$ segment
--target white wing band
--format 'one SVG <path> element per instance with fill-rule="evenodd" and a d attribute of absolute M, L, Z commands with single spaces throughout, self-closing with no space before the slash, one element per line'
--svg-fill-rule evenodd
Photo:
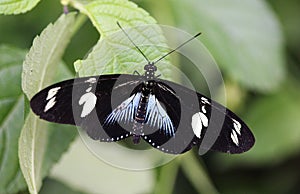
<path fill-rule="evenodd" d="M 173 136 L 175 132 L 172 121 L 157 99 L 156 99 L 154 95 L 150 94 L 147 108 L 146 117 L 146 124 L 147 124 L 152 127 L 159 128 L 157 129 L 162 129 L 164 133 L 168 135 Z"/>
<path fill-rule="evenodd" d="M 141 96 L 141 93 L 136 93 L 138 94 L 133 95 L 124 101 L 117 107 L 112 111 L 106 119 L 104 123 L 106 125 L 112 124 L 116 122 L 120 123 L 121 122 L 127 123 L 135 121 L 134 120 L 134 118 L 137 107 Z"/>

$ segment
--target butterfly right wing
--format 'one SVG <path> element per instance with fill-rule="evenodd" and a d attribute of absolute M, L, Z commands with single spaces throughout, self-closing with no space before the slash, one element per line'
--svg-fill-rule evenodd
<path fill-rule="evenodd" d="M 183 123 L 185 134 L 179 135 L 175 134 L 174 138 L 178 144 L 186 145 L 186 140 L 190 141 L 185 151 L 189 149 L 194 145 L 198 145 L 204 152 L 211 150 L 229 153 L 241 153 L 247 151 L 254 145 L 255 139 L 248 126 L 234 113 L 225 107 L 203 95 L 188 88 L 172 82 L 164 80 L 158 80 L 158 85 L 161 89 L 160 91 L 166 92 L 171 88 L 175 92 L 169 92 L 161 96 L 173 96 L 174 99 L 180 99 L 181 113 L 180 123 Z M 170 101 L 169 99 L 164 101 Z"/>

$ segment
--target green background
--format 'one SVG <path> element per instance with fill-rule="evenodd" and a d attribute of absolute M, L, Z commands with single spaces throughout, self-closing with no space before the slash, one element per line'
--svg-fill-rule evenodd
<path fill-rule="evenodd" d="M 59 162 L 46 175 L 40 193 L 184 193 L 214 192 L 227 193 L 300 193 L 300 118 L 300 27 L 299 23 L 300 15 L 300 0 L 276 0 L 261 1 L 256 4 L 249 0 L 242 3 L 231 1 L 226 3 L 220 0 L 208 1 L 178 1 L 172 0 L 164 1 L 136 0 L 136 4 L 151 14 L 159 23 L 177 27 L 191 33 L 200 31 L 207 35 L 203 42 L 207 46 L 219 65 L 225 81 L 227 100 L 227 106 L 242 117 L 252 130 L 257 141 L 253 149 L 246 153 L 239 155 L 229 155 L 217 153 L 209 153 L 203 156 L 199 157 L 196 152 L 181 157 L 164 166 L 151 170 L 140 172 L 122 170 L 108 165 L 96 159 L 77 138 L 71 145 L 67 153 L 61 157 Z M 7 87 L 19 87 L 22 61 L 26 52 L 30 49 L 33 39 L 50 23 L 55 21 L 62 14 L 62 7 L 59 1 L 43 0 L 32 10 L 24 14 L 16 15 L 0 15 L 0 65 L 5 64 L 5 53 L 13 54 L 17 68 L 6 71 L 0 69 L 0 86 L 1 90 L 0 99 L 10 96 L 11 103 L 16 104 L 22 108 L 23 99 L 18 97 L 20 92 L 8 93 Z M 74 61 L 84 58 L 99 38 L 99 34 L 88 19 L 74 35 L 63 56 L 63 60 L 69 71 L 67 76 L 62 76 L 61 80 L 75 73 L 73 65 Z M 12 165 L 18 165 L 16 161 L 5 166 L 5 155 L 1 153 L 0 184 L 0 191 L 11 193 L 21 192 L 28 193 L 21 174 L 15 184 L 8 186 L 3 184 L 15 169 Z M 7 144 L 1 131 L 10 129 L 3 124 L 8 116 L 14 116 L 16 125 L 22 125 L 24 116 L 10 111 L 9 101 L 8 106 L 1 106 L 0 115 L 1 129 L 0 150 L 5 150 Z M 68 142 L 72 140 L 76 134 L 66 130 L 65 135 L 69 136 Z M 183 71 L 189 73 L 193 71 L 182 67 Z M 179 60 L 179 64 L 186 63 L 184 58 Z M 17 148 L 12 148 L 8 150 L 16 153 Z M 200 84 L 195 86 L 201 92 Z M 197 77 L 191 78 L 195 84 Z M 9 92 L 19 90 L 10 88 Z M 64 145 L 66 150 L 69 145 Z"/>

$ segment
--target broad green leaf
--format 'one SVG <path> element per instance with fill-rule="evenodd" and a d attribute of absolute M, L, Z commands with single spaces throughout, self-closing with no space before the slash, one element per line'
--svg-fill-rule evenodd
<path fill-rule="evenodd" d="M 70 147 L 69 150 L 53 168 L 51 171 L 50 177 L 57 180 L 61 180 L 66 184 L 70 186 L 92 194 L 134 194 L 151 193 L 152 189 L 155 185 L 155 176 L 153 170 L 130 170 L 121 166 L 117 167 L 114 162 L 111 162 L 103 155 L 100 160 L 93 152 L 88 151 L 86 144 L 83 143 L 81 138 L 78 137 Z M 117 158 L 122 159 L 124 163 L 128 162 L 128 157 L 134 158 L 134 155 L 126 154 L 122 151 L 108 148 L 104 151 Z M 148 159 L 142 156 L 139 160 L 147 162 Z M 102 144 L 98 142 L 94 142 L 97 144 Z"/>
<path fill-rule="evenodd" d="M 49 136 L 46 123 L 38 120 L 38 119 L 34 114 L 30 113 L 25 121 L 21 134 L 19 142 L 19 153 L 20 163 L 22 171 L 27 183 L 30 193 L 38 193 L 39 190 L 42 184 L 42 169 L 43 159 L 45 156 L 46 151 L 46 147 L 48 143 L 48 136 Z"/>
<path fill-rule="evenodd" d="M 266 92 L 271 91 L 277 88 L 283 79 L 285 74 L 284 59 L 284 54 L 283 39 L 278 20 L 264 1 L 256 0 L 247 1 L 231 0 L 224 1 L 220 0 L 212 0 L 208 1 L 202 0 L 189 0 L 183 1 L 169 0 L 174 12 L 178 24 L 191 32 L 202 31 L 201 39 L 216 59 L 221 68 L 234 80 L 240 83 L 245 87 L 262 92 Z"/>
<path fill-rule="evenodd" d="M 23 123 L 24 98 L 21 89 L 21 78 L 22 62 L 25 56 L 25 51 L 7 46 L 1 45 L 0 48 L 0 119 L 0 194 L 13 193 L 26 189 L 26 184 L 19 166 L 18 153 L 18 140 Z"/>
<path fill-rule="evenodd" d="M 300 14 L 299 10 L 300 6 L 300 1 L 298 0 L 291 0 L 287 2 L 286 0 L 277 0 L 275 1 L 269 1 L 269 2 L 274 8 L 281 22 L 284 32 L 286 39 L 287 44 L 289 48 L 289 53 L 290 53 L 292 49 L 292 52 L 297 53 L 297 52 L 300 48 L 300 43 L 299 45 L 300 39 L 300 35 L 299 37 L 300 32 L 299 23 Z"/>
<path fill-rule="evenodd" d="M 300 114 L 300 101 L 299 103 L 300 95 L 299 88 L 296 83 L 288 82 L 282 91 L 275 94 L 258 99 L 254 104 L 249 107 L 245 120 L 249 125 L 255 136 L 256 140 L 254 147 L 248 152 L 239 155 L 223 156 L 222 158 L 218 158 L 218 161 L 222 161 L 223 167 L 229 166 L 231 167 L 240 164 L 246 164 L 258 166 L 259 165 L 269 165 L 276 164 L 300 152 L 300 130 L 299 132 L 300 122 L 299 118 Z"/>
<path fill-rule="evenodd" d="M 68 43 L 73 32 L 71 27 L 74 25 L 75 17 L 74 13 L 71 13 L 67 15 L 63 15 L 53 24 L 49 24 L 43 31 L 40 36 L 39 36 L 34 39 L 32 47 L 27 55 L 23 65 L 22 82 L 22 88 L 24 92 L 29 99 L 36 93 L 51 82 L 54 76 L 57 72 L 55 71 L 55 67 L 60 61 L 60 59 Z"/>
<path fill-rule="evenodd" d="M 58 67 L 62 55 L 72 35 L 72 27 L 74 24 L 75 14 L 69 14 L 67 15 L 62 15 L 53 25 L 51 24 L 42 32 L 40 36 L 35 39 L 31 48 L 23 64 L 22 85 L 23 90 L 29 99 L 37 92 L 51 82 L 57 72 L 61 71 Z M 23 127 L 19 141 L 19 155 L 21 168 L 29 189 L 30 193 L 37 193 L 41 187 L 43 178 L 47 173 L 52 164 L 58 159 L 65 147 L 57 150 L 48 150 L 49 144 L 55 147 L 62 142 L 64 146 L 70 142 L 69 138 L 63 141 L 57 137 L 61 131 L 49 131 L 46 122 L 42 121 L 30 111 Z M 53 154 L 57 157 L 51 158 L 53 152 Z M 52 136 L 56 137 L 55 140 Z"/>
<path fill-rule="evenodd" d="M 0 3 L 0 14 L 17 14 L 26 12 L 30 10 L 35 7 L 40 0 L 1 0 Z"/>
<path fill-rule="evenodd" d="M 85 60 L 80 60 L 75 63 L 75 68 L 80 76 L 97 75 L 107 73 L 132 73 L 136 70 L 142 73 L 144 72 L 143 67 L 147 62 L 139 52 L 134 48 L 132 44 L 118 26 L 116 22 L 120 22 L 121 26 L 126 30 L 130 37 L 141 49 L 151 62 L 160 57 L 168 51 L 165 39 L 160 28 L 156 23 L 156 22 L 147 12 L 140 8 L 135 4 L 127 0 L 101 0 L 90 2 L 73 0 L 71 2 L 75 7 L 88 16 L 101 35 L 101 37 L 99 41 Z M 159 72 L 156 74 L 162 74 L 163 77 L 171 79 L 177 76 L 171 76 L 170 63 L 168 60 L 164 60 L 157 64 Z"/>
<path fill-rule="evenodd" d="M 46 179 L 43 184 L 43 187 L 41 189 L 40 194 L 85 194 L 82 192 L 80 192 L 73 189 L 61 182 L 53 179 Z"/>

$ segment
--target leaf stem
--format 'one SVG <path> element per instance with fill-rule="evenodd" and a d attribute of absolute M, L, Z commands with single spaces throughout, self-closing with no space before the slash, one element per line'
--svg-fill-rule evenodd
<path fill-rule="evenodd" d="M 188 152 L 183 156 L 181 158 L 181 166 L 183 170 L 187 177 L 194 186 L 198 193 L 204 193 L 217 194 L 219 193 L 213 184 L 204 168 L 203 167 L 197 160 L 192 152 Z"/>
<path fill-rule="evenodd" d="M 176 176 L 179 168 L 179 162 L 177 157 L 176 159 L 161 168 L 159 173 L 159 177 L 156 185 L 155 186 L 153 194 L 172 194 L 173 192 L 174 185 L 176 180 Z"/>
<path fill-rule="evenodd" d="M 78 30 L 87 20 L 88 19 L 86 15 L 82 14 L 79 14 L 77 17 L 73 27 L 72 33 L 72 37 Z"/>

